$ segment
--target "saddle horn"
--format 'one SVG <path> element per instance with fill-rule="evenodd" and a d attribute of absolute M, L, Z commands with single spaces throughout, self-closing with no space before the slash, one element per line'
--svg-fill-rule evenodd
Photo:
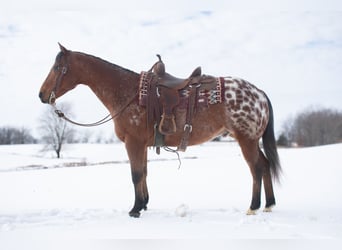
<path fill-rule="evenodd" d="M 161 57 L 158 53 L 156 56 L 158 57 L 159 61 L 155 63 L 155 65 L 153 67 L 153 72 L 157 74 L 157 75 L 161 77 L 161 76 L 165 75 L 166 71 L 165 70 L 165 65 L 161 59 Z"/>

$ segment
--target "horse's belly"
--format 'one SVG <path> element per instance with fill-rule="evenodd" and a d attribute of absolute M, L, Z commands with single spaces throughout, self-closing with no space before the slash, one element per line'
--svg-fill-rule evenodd
<path fill-rule="evenodd" d="M 224 115 L 224 105 L 220 104 L 216 104 L 204 109 L 198 110 L 191 121 L 191 125 L 192 129 L 190 134 L 189 139 L 188 145 L 195 145 L 200 144 L 215 138 L 223 133 L 227 131 L 225 124 L 226 117 Z M 184 135 L 184 128 L 187 124 L 186 119 L 186 111 L 180 110 L 177 114 L 176 119 L 177 131 L 174 135 L 165 136 L 165 141 L 166 145 L 173 146 L 178 146 L 181 140 Z"/>

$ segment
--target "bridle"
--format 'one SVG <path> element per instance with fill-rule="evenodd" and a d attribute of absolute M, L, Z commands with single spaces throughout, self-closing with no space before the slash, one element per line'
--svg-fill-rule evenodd
<path fill-rule="evenodd" d="M 49 104 L 53 105 L 56 98 L 56 94 L 55 94 L 57 90 L 60 86 L 63 76 L 67 73 L 68 69 L 67 66 L 63 66 L 61 72 L 57 78 L 56 83 L 51 93 L 50 94 L 48 102 Z"/>
<path fill-rule="evenodd" d="M 92 123 L 82 123 L 76 122 L 65 116 L 65 114 L 59 109 L 57 109 L 55 102 L 57 89 L 60 87 L 63 77 L 68 71 L 68 70 L 67 66 L 63 66 L 61 72 L 57 78 L 56 83 L 49 97 L 48 103 L 53 106 L 55 112 L 58 116 L 66 121 L 75 125 L 86 127 L 89 127 L 98 126 L 108 122 L 114 119 L 118 116 L 135 100 L 139 93 L 139 91 L 130 99 L 128 103 L 123 106 L 118 112 L 113 115 L 109 114 L 107 116 L 100 120 L 96 122 Z"/>

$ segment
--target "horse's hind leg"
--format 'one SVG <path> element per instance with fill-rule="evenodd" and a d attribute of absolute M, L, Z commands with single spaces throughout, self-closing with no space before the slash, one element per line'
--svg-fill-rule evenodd
<path fill-rule="evenodd" d="M 248 215 L 253 215 L 260 207 L 261 201 L 260 203 L 261 197 L 261 188 L 263 173 L 263 165 L 260 159 L 259 151 L 258 140 L 243 139 L 238 140 L 239 144 L 241 148 L 243 155 L 250 169 L 251 174 L 253 179 L 252 198 L 251 204 L 247 212 Z"/>
<path fill-rule="evenodd" d="M 250 140 L 242 139 L 238 140 L 244 157 L 248 164 L 253 178 L 253 184 L 252 199 L 250 207 L 247 212 L 248 215 L 252 215 L 260 208 L 261 200 L 261 190 L 262 180 L 264 183 L 264 187 L 266 199 L 266 205 L 264 211 L 267 212 L 271 212 L 272 208 L 275 204 L 275 201 L 271 176 L 269 163 L 268 161 L 259 147 L 258 140 Z"/>
<path fill-rule="evenodd" d="M 272 207 L 276 204 L 273 189 L 272 180 L 269 163 L 268 161 L 262 152 L 259 150 L 260 151 L 259 154 L 265 167 L 264 169 L 263 176 L 263 181 L 266 199 L 266 205 L 264 210 L 262 211 L 266 212 L 270 212 L 272 211 Z"/>

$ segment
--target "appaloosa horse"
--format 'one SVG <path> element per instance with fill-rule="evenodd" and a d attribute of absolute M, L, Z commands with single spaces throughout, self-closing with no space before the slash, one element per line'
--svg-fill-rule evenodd
<path fill-rule="evenodd" d="M 155 128 L 147 122 L 147 114 L 146 107 L 139 105 L 138 97 L 141 75 L 93 56 L 84 53 L 71 51 L 60 45 L 60 51 L 57 56 L 54 64 L 39 92 L 40 99 L 44 103 L 54 104 L 56 99 L 75 87 L 79 84 L 85 84 L 93 91 L 109 111 L 114 121 L 116 135 L 125 145 L 130 160 L 132 179 L 135 190 L 135 203 L 128 215 L 139 218 L 141 209 L 146 209 L 149 197 L 146 181 L 147 171 L 147 148 L 154 145 Z M 265 190 L 266 204 L 264 211 L 270 212 L 275 203 L 272 180 L 278 178 L 281 170 L 275 141 L 273 122 L 273 113 L 271 104 L 265 93 L 246 81 L 241 79 L 229 77 L 222 77 L 222 102 L 208 105 L 197 110 L 192 119 L 192 127 L 188 142 L 189 146 L 202 143 L 224 133 L 228 133 L 238 141 L 253 178 L 252 202 L 246 214 L 255 214 L 256 210 L 260 208 L 261 186 L 263 180 Z M 184 110 L 176 106 L 175 111 L 176 132 L 164 137 L 165 146 L 178 146 L 183 136 L 185 120 Z M 259 141 L 262 138 L 265 155 L 260 149 Z"/>

